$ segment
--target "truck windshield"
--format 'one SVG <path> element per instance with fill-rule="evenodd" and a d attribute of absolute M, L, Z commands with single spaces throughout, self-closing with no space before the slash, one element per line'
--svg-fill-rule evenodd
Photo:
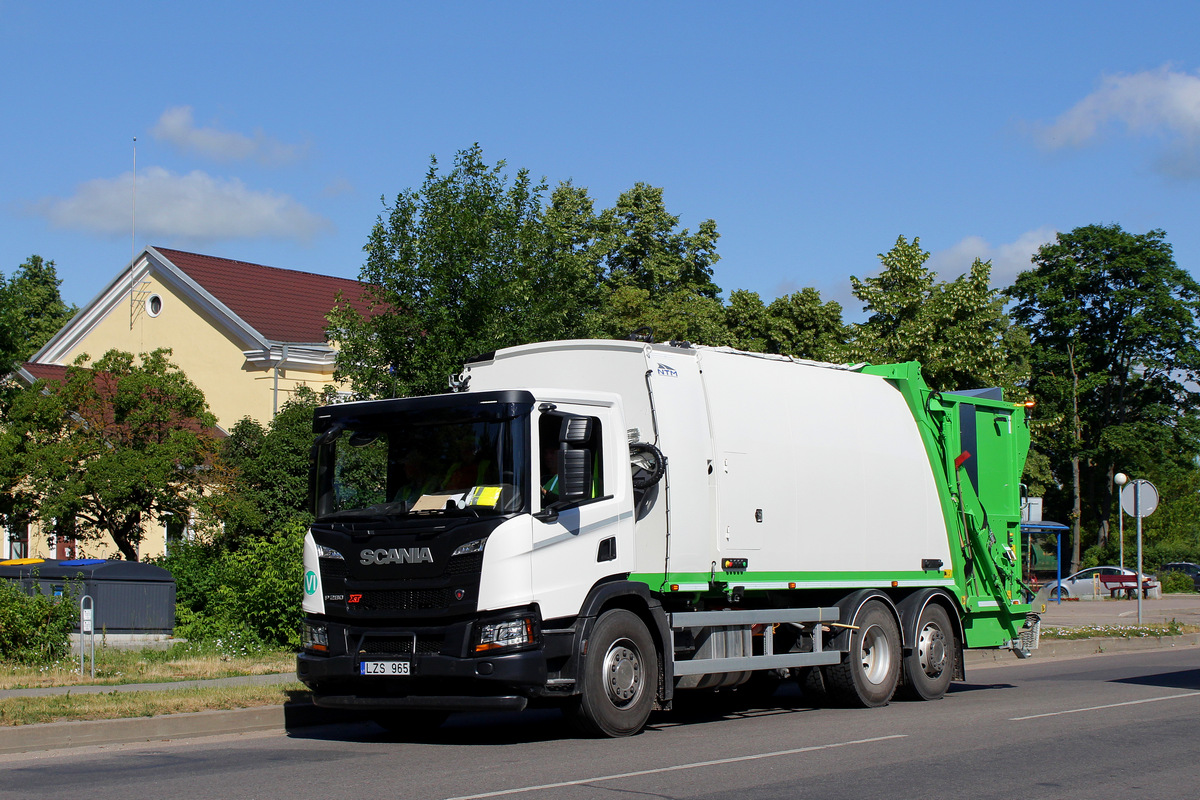
<path fill-rule="evenodd" d="M 374 414 L 340 420 L 318 439 L 317 518 L 373 517 L 412 514 L 451 514 L 494 515 L 526 511 L 526 426 L 528 417 L 504 418 L 470 409 L 460 409 L 451 414 Z"/>

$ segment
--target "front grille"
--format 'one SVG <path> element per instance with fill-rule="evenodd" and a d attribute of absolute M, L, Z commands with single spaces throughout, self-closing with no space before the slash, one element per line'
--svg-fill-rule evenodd
<path fill-rule="evenodd" d="M 482 569 L 483 553 L 474 553 L 470 554 L 457 556 L 451 558 L 446 569 L 445 574 L 449 576 L 456 576 L 473 574 L 476 575 L 480 574 Z"/>
<path fill-rule="evenodd" d="M 345 579 L 348 575 L 348 567 L 345 561 L 341 559 L 334 559 L 320 558 L 319 562 L 322 580 L 336 580 Z"/>
<path fill-rule="evenodd" d="M 354 607 L 364 610 L 377 611 L 406 611 L 447 608 L 451 603 L 453 596 L 452 590 L 448 588 L 432 588 L 428 589 L 400 590 L 375 590 L 363 591 L 361 600 Z"/>
<path fill-rule="evenodd" d="M 414 651 L 414 637 L 406 636 L 395 638 L 368 638 L 363 641 L 360 650 L 363 654 L 374 655 L 412 655 Z M 415 640 L 415 654 L 435 654 L 440 652 L 444 641 L 443 637 L 435 637 L 417 636 Z"/>

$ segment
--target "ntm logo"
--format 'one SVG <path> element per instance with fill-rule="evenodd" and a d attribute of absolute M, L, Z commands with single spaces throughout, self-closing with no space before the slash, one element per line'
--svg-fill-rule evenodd
<path fill-rule="evenodd" d="M 668 377 L 678 377 L 678 373 L 674 368 L 660 362 L 657 370 L 660 375 Z"/>

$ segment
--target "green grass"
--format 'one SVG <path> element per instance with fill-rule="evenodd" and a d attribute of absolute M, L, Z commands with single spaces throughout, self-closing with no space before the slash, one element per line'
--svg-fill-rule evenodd
<path fill-rule="evenodd" d="M 37 697 L 20 697 L 0 699 L 0 726 L 14 726 L 77 720 L 121 719 L 204 711 L 281 705 L 288 702 L 304 702 L 309 696 L 303 684 L 294 682 L 272 686 L 207 687 L 194 689 L 54 695 Z"/>
<path fill-rule="evenodd" d="M 218 641 L 191 643 L 177 643 L 166 649 L 121 650 L 96 646 L 96 677 L 92 680 L 90 659 L 84 674 L 80 674 L 79 656 L 68 657 L 50 664 L 36 665 L 0 663 L 0 689 L 11 689 L 85 685 L 116 685 L 134 683 L 151 683 L 207 679 L 288 672 L 295 669 L 295 654 L 290 651 L 269 650 Z"/>
<path fill-rule="evenodd" d="M 1073 640 L 1099 638 L 1124 638 L 1131 639 L 1180 635 L 1186 633 L 1195 632 L 1196 626 L 1184 626 L 1173 619 L 1166 623 L 1159 623 L 1139 625 L 1090 625 L 1068 628 L 1042 628 L 1041 638 L 1046 639 Z"/>

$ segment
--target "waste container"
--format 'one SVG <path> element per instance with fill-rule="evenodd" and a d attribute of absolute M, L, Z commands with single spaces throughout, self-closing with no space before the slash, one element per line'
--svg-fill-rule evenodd
<path fill-rule="evenodd" d="M 94 610 L 93 625 L 96 634 L 171 634 L 174 626 L 176 586 L 172 574 L 161 567 L 140 562 L 81 559 L 57 561 L 48 559 L 38 563 L 0 564 L 0 578 L 18 582 L 24 591 L 33 595 L 36 586 L 47 596 L 70 596 L 75 603 L 84 594 L 92 596 Z"/>

